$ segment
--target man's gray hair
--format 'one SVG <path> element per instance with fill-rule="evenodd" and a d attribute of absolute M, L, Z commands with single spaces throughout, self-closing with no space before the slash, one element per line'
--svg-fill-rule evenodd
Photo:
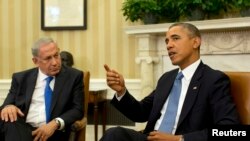
<path fill-rule="evenodd" d="M 39 51 L 41 47 L 50 43 L 56 43 L 52 38 L 48 37 L 43 37 L 39 39 L 33 44 L 31 51 L 32 49 L 32 55 L 37 57 L 39 53 Z"/>

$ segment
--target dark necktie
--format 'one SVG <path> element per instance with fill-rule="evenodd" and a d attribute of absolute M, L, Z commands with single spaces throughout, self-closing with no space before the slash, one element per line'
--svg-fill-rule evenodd
<path fill-rule="evenodd" d="M 178 107 L 179 99 L 181 91 L 182 83 L 181 85 L 181 80 L 183 77 L 183 76 L 182 72 L 179 72 L 174 82 L 174 84 L 170 93 L 167 108 L 164 117 L 161 124 L 159 128 L 159 131 L 167 132 L 168 133 L 172 133 L 172 132 L 174 125 L 176 117 Z"/>
<path fill-rule="evenodd" d="M 53 77 L 50 76 L 46 78 L 45 94 L 44 96 L 45 98 L 45 103 L 46 117 L 46 122 L 47 124 L 50 120 L 50 109 L 52 97 L 52 88 L 51 90 L 49 83 L 50 85 L 50 83 L 53 78 Z"/>

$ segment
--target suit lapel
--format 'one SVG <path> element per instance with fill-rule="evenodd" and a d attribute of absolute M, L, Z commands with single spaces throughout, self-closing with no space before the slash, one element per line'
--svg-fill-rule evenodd
<path fill-rule="evenodd" d="M 169 79 L 172 81 L 164 81 L 166 82 L 170 82 L 163 85 L 166 85 L 160 89 L 159 92 L 160 93 L 158 99 L 157 97 L 157 101 L 159 101 L 159 105 L 158 106 L 162 107 L 166 101 L 166 100 L 168 97 L 170 93 L 172 86 L 174 82 L 174 80 L 176 76 L 177 75 L 173 75 L 168 78 L 165 79 Z"/>
<path fill-rule="evenodd" d="M 155 100 L 154 100 L 156 104 L 155 103 L 155 107 L 153 107 L 154 114 L 155 114 L 157 115 L 152 115 L 152 117 L 158 118 L 158 115 L 162 109 L 163 106 L 166 101 L 166 99 L 167 99 L 169 95 L 173 84 L 176 76 L 178 72 L 178 69 L 175 70 L 177 71 L 175 71 L 164 78 L 162 78 L 166 80 L 164 80 L 160 81 L 165 83 L 161 83 L 156 90 Z"/>
<path fill-rule="evenodd" d="M 62 92 L 63 87 L 64 89 L 64 84 L 66 80 L 65 74 L 66 76 L 65 69 L 62 68 L 62 69 L 58 75 L 57 75 L 55 79 L 55 83 L 54 87 L 53 94 L 52 102 L 50 111 L 54 111 L 53 110 L 58 100 L 59 96 Z"/>
<path fill-rule="evenodd" d="M 180 125 L 187 115 L 191 109 L 193 105 L 196 100 L 199 90 L 200 86 L 200 81 L 199 81 L 202 76 L 203 70 L 202 72 L 203 63 L 201 63 L 198 67 L 195 73 L 194 74 L 187 91 L 186 97 L 184 102 L 183 106 L 179 120 L 178 125 Z"/>
<path fill-rule="evenodd" d="M 33 71 L 32 72 L 30 76 L 27 80 L 27 85 L 26 83 L 27 87 L 26 94 L 25 103 L 26 107 L 29 107 L 32 97 L 32 96 L 34 92 L 35 87 L 37 78 L 38 76 L 38 69 L 36 69 Z M 29 108 L 24 108 L 26 109 L 25 112 L 26 113 L 28 113 Z"/>

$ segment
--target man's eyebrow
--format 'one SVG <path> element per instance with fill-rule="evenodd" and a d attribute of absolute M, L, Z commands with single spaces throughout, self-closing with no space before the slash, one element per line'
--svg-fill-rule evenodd
<path fill-rule="evenodd" d="M 169 38 L 181 37 L 179 36 L 181 35 L 174 34 L 169 37 L 166 37 L 165 40 L 165 42 L 169 40 Z"/>
<path fill-rule="evenodd" d="M 176 37 L 180 37 L 180 35 L 176 34 L 174 34 L 170 36 L 171 38 Z"/>

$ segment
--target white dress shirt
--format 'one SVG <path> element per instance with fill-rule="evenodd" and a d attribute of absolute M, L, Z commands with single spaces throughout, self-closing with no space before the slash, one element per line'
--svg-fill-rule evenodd
<path fill-rule="evenodd" d="M 28 123 L 34 127 L 39 127 L 42 125 L 46 124 L 46 118 L 45 105 L 44 94 L 46 82 L 46 80 L 45 80 L 48 76 L 42 73 L 40 69 L 39 68 L 38 76 L 37 78 L 35 87 L 34 92 L 32 97 L 30 106 L 26 120 L 27 124 Z M 53 92 L 55 80 L 54 78 L 50 83 L 50 86 Z"/>
<path fill-rule="evenodd" d="M 189 85 L 194 73 L 198 67 L 201 62 L 200 58 L 199 60 L 198 60 L 183 70 L 178 70 L 182 72 L 184 76 L 182 80 L 182 87 L 179 102 L 177 112 L 175 123 L 173 129 L 172 134 L 176 134 L 175 133 L 181 112 L 184 101 L 186 96 L 187 90 L 189 86 Z M 154 130 L 158 130 L 162 121 L 167 108 L 168 100 L 169 99 L 167 99 L 161 111 L 161 116 L 157 121 L 155 125 Z M 118 97 L 118 96 L 116 93 L 115 95 L 118 101 L 120 101 L 124 95 L 125 93 L 124 94 Z"/>
<path fill-rule="evenodd" d="M 193 75 L 201 61 L 200 59 L 198 60 L 183 70 L 178 70 L 182 72 L 184 76 L 182 80 L 182 87 L 179 102 L 177 112 L 175 123 L 173 129 L 172 134 L 176 134 L 175 133 L 177 126 L 177 124 L 179 119 L 183 104 L 186 96 L 187 90 L 188 88 Z M 154 130 L 158 130 L 162 121 L 167 108 L 168 100 L 169 99 L 167 99 L 161 111 L 161 116 L 157 121 L 155 125 Z"/>

